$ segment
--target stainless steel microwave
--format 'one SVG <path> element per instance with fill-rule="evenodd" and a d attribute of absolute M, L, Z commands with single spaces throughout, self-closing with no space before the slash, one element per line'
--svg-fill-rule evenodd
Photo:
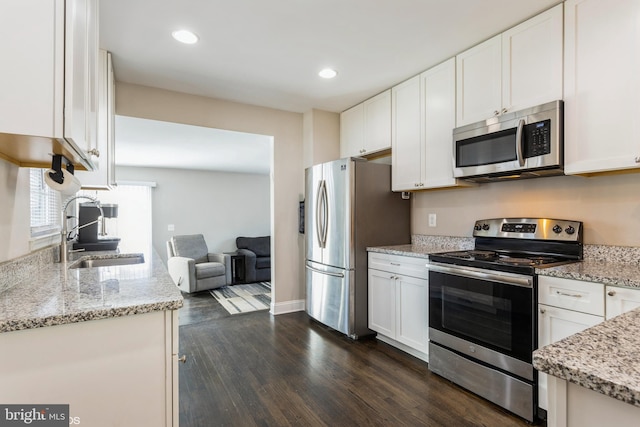
<path fill-rule="evenodd" d="M 563 174 L 563 101 L 559 100 L 527 109 L 505 114 L 484 121 L 453 129 L 453 145 L 454 177 L 471 181 L 480 182 L 508 179 L 529 178 Z"/>

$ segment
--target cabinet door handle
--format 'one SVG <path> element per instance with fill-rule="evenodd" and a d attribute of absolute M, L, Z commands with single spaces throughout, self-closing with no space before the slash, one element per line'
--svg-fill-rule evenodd
<path fill-rule="evenodd" d="M 399 263 L 390 262 L 391 265 L 397 266 L 401 266 L 401 264 Z"/>
<path fill-rule="evenodd" d="M 565 293 L 560 291 L 556 291 L 557 296 L 558 295 L 572 297 L 576 298 L 580 298 L 583 296 L 579 294 L 575 294 Z"/>
<path fill-rule="evenodd" d="M 615 291 L 611 290 L 607 293 L 607 295 L 612 296 L 613 296 L 617 293 Z"/>
<path fill-rule="evenodd" d="M 178 357 L 178 361 L 182 363 L 186 363 L 186 355 L 181 356 L 179 359 Z"/>
<path fill-rule="evenodd" d="M 636 156 L 638 157 L 635 157 L 635 161 L 636 163 L 640 163 L 640 156 Z"/>
<path fill-rule="evenodd" d="M 498 110 L 494 110 L 494 116 L 498 116 L 500 113 Z"/>
<path fill-rule="evenodd" d="M 545 309 L 541 308 L 539 309 L 541 310 L 539 310 L 541 314 L 543 314 L 547 311 Z"/>
<path fill-rule="evenodd" d="M 503 108 L 501 111 L 501 115 L 502 114 L 508 113 L 506 112 L 508 111 L 507 108 Z"/>

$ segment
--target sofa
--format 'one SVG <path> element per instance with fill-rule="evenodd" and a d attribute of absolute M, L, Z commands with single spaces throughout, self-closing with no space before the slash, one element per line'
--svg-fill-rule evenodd
<path fill-rule="evenodd" d="M 245 256 L 245 274 L 244 281 L 250 283 L 271 280 L 270 238 L 270 236 L 264 236 L 260 237 L 236 237 L 237 253 Z"/>

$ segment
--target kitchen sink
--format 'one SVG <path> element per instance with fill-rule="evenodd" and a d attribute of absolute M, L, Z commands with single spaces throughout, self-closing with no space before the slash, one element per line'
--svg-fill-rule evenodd
<path fill-rule="evenodd" d="M 133 254 L 129 255 L 122 255 L 110 257 L 86 258 L 79 260 L 70 266 L 69 268 L 75 269 L 80 268 L 85 268 L 126 265 L 140 264 L 145 262 L 143 254 Z"/>

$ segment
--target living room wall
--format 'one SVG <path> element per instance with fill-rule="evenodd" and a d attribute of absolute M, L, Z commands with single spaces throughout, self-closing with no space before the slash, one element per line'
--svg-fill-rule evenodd
<path fill-rule="evenodd" d="M 152 231 L 153 247 L 166 262 L 165 242 L 173 235 L 184 234 L 203 234 L 210 251 L 217 253 L 236 250 L 235 238 L 239 236 L 262 236 L 270 234 L 270 176 L 265 174 L 251 174 L 179 169 L 132 167 L 120 166 L 116 172 L 118 181 L 153 181 L 158 185 L 153 189 L 152 204 L 153 208 Z M 175 231 L 168 231 L 168 224 L 174 224 Z"/>

